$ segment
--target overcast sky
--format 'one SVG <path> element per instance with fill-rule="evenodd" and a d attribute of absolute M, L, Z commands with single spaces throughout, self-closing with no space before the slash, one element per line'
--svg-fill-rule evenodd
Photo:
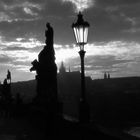
<path fill-rule="evenodd" d="M 56 62 L 59 67 L 61 61 L 65 61 L 64 62 L 67 68 L 71 67 L 71 70 L 80 70 L 80 60 L 78 52 L 79 47 L 78 49 L 75 45 L 75 41 L 72 29 L 71 27 L 72 23 L 76 21 L 78 11 L 83 11 L 84 19 L 88 21 L 90 25 L 88 43 L 85 47 L 86 53 L 85 63 L 86 75 L 89 75 L 93 78 L 103 78 L 103 72 L 110 72 L 112 77 L 133 76 L 140 76 L 140 7 L 140 0 L 0 0 L 0 81 L 3 81 L 6 76 L 8 68 L 12 74 L 12 81 L 21 81 L 25 80 L 34 79 L 35 73 L 31 73 L 29 70 L 31 66 L 31 61 L 37 58 L 39 53 L 43 47 L 45 40 L 45 26 L 46 22 L 50 22 L 54 29 L 54 37 L 56 57 Z"/>

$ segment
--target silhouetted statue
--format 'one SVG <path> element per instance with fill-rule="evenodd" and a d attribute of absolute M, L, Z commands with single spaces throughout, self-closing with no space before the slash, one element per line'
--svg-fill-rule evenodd
<path fill-rule="evenodd" d="M 7 100 L 10 100 L 11 98 L 11 83 L 9 83 L 7 82 L 7 78 L 5 78 L 3 84 L 3 90 L 2 88 L 4 98 Z"/>
<path fill-rule="evenodd" d="M 4 79 L 2 87 L 2 93 L 3 103 L 5 115 L 5 117 L 8 117 L 10 113 L 11 109 L 10 110 L 12 101 L 11 88 L 11 74 L 9 70 L 8 69 L 7 78 Z"/>
<path fill-rule="evenodd" d="M 50 23 L 48 23 L 46 24 L 47 30 L 45 32 L 46 41 L 45 42 L 48 46 L 53 44 L 53 29 L 50 25 Z"/>
<path fill-rule="evenodd" d="M 46 29 L 45 32 L 46 41 L 45 42 L 46 44 L 43 49 L 39 54 L 38 57 L 38 61 L 35 59 L 31 64 L 33 65 L 30 70 L 31 71 L 36 71 L 36 77 L 37 85 L 36 87 L 37 95 L 34 99 L 32 104 L 41 110 L 45 110 L 40 112 L 44 113 L 40 116 L 47 114 L 46 118 L 49 128 L 50 131 L 53 126 L 54 126 L 55 122 L 58 118 L 58 116 L 61 116 L 60 107 L 59 108 L 60 104 L 58 103 L 57 94 L 57 67 L 55 63 L 55 54 L 53 44 L 53 29 L 50 25 L 49 23 L 46 24 L 47 30 Z"/>
<path fill-rule="evenodd" d="M 43 49 L 39 54 L 38 56 L 38 60 L 39 61 L 35 60 L 31 63 L 33 65 L 30 70 L 31 71 L 36 71 L 37 89 L 37 95 L 35 99 L 36 100 L 41 104 L 43 105 L 44 104 L 50 107 L 53 103 L 57 102 L 57 67 L 55 63 L 55 54 L 53 44 L 53 29 L 49 23 L 46 24 L 47 30 L 45 30 L 45 34 L 46 40 L 45 42 L 46 44 Z"/>
<path fill-rule="evenodd" d="M 3 84 L 5 86 L 7 86 L 7 79 L 5 77 Z"/>
<path fill-rule="evenodd" d="M 8 69 L 7 74 L 7 81 L 10 85 L 11 81 L 11 73 Z"/>

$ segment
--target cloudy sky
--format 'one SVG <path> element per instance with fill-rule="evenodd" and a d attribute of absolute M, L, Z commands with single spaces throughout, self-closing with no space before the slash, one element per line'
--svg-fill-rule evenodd
<path fill-rule="evenodd" d="M 38 54 L 43 47 L 45 38 L 44 34 L 45 30 L 45 26 L 46 22 L 50 22 L 54 29 L 54 37 L 56 57 L 56 62 L 59 67 L 61 61 L 64 61 L 67 68 L 70 66 L 72 70 L 80 70 L 80 60 L 78 52 L 79 48 L 75 46 L 75 41 L 72 29 L 71 28 L 71 24 L 76 21 L 77 17 L 76 16 L 78 11 L 82 11 L 85 19 L 90 23 L 89 36 L 88 43 L 85 47 L 86 53 L 85 63 L 86 75 L 89 75 L 93 78 L 103 78 L 103 74 L 105 71 L 110 73 L 112 77 L 129 76 L 140 76 L 140 7 L 140 0 L 0 0 L 0 81 L 3 81 L 7 73 L 7 69 L 11 70 L 12 76 L 12 81 L 21 81 L 25 80 L 34 79 L 35 73 L 31 73 L 29 70 L 31 66 L 31 62 L 38 57 Z"/>

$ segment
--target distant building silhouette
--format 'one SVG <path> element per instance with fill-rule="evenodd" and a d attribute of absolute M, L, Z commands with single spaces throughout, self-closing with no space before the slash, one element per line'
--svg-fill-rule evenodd
<path fill-rule="evenodd" d="M 108 72 L 109 73 L 105 72 L 104 75 L 104 79 L 110 79 L 110 73 Z"/>
<path fill-rule="evenodd" d="M 64 74 L 66 71 L 66 69 L 62 60 L 61 65 L 59 69 L 59 73 Z"/>
<path fill-rule="evenodd" d="M 69 67 L 69 72 L 71 72 L 70 65 Z"/>
<path fill-rule="evenodd" d="M 64 63 L 61 63 L 61 65 L 59 69 L 58 78 L 58 94 L 60 99 L 63 103 L 63 108 L 64 114 L 65 114 L 78 118 L 79 114 L 79 105 L 80 99 L 79 101 L 81 94 L 81 75 L 80 71 L 70 71 L 72 70 L 66 71 L 66 69 Z M 85 78 L 86 84 L 86 98 L 88 98 L 88 96 L 90 88 L 89 89 L 91 82 L 92 84 L 92 80 L 91 78 L 86 76 Z"/>
<path fill-rule="evenodd" d="M 104 79 L 107 79 L 107 73 L 105 71 L 104 75 Z"/>
<path fill-rule="evenodd" d="M 108 79 L 110 79 L 110 73 L 108 73 L 107 78 Z"/>

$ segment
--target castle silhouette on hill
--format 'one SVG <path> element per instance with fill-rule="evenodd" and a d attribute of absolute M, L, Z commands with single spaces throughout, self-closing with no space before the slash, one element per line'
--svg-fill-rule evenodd
<path fill-rule="evenodd" d="M 111 78 L 110 74 L 109 77 L 104 72 L 104 77 L 101 79 L 91 79 L 91 77 L 86 77 L 86 89 L 87 95 L 91 94 L 91 95 L 96 93 L 107 94 L 111 93 L 112 92 L 118 92 L 117 94 L 129 93 L 130 94 L 138 94 L 140 90 L 140 77 L 127 77 Z M 68 71 L 62 61 L 60 68 L 59 69 L 59 73 L 57 73 L 58 81 L 58 90 L 59 98 L 64 98 L 65 95 L 67 99 L 69 94 L 70 97 L 72 95 L 77 96 L 78 99 L 80 95 L 80 89 L 81 91 L 80 84 L 80 71 L 71 71 L 69 67 Z M 35 89 L 36 85 L 36 81 L 34 80 L 31 80 L 27 81 L 23 81 L 19 82 L 11 83 L 11 92 L 14 97 L 17 94 L 15 93 L 20 93 L 22 98 L 26 101 L 26 100 L 31 101 L 32 98 L 36 95 L 36 91 Z"/>
<path fill-rule="evenodd" d="M 140 115 L 139 111 L 140 107 L 140 101 L 139 103 L 140 97 L 140 77 L 135 77 L 107 78 L 103 77 L 102 79 L 96 79 L 92 80 L 91 77 L 86 77 L 86 97 L 90 107 L 91 120 L 93 118 L 96 120 L 106 120 L 104 121 L 115 120 L 115 122 L 121 121 L 119 122 L 123 123 L 127 121 L 139 121 Z M 62 61 L 60 68 L 59 69 L 59 73 L 57 73 L 58 87 L 58 98 L 63 104 L 63 114 L 67 114 L 65 115 L 70 116 L 73 118 L 78 118 L 79 103 L 80 93 L 81 95 L 80 86 L 80 71 L 71 71 L 70 68 L 67 72 L 65 65 Z M 29 81 L 25 81 L 21 82 L 11 83 L 11 93 L 13 97 L 16 97 L 17 93 L 20 93 L 20 96 L 25 104 L 28 103 L 32 102 L 32 100 L 36 95 L 36 82 L 35 80 L 31 80 Z M 0 97 L 2 93 L 0 91 Z M 2 85 L 1 83 L 0 88 Z"/>
<path fill-rule="evenodd" d="M 92 80 L 90 77 L 86 77 L 86 97 L 88 102 L 89 102 L 91 110 L 91 116 L 95 118 L 95 117 L 99 119 L 100 117 L 104 116 L 104 118 L 100 118 L 104 120 L 106 115 L 109 120 L 109 115 L 111 118 L 111 115 L 114 114 L 116 118 L 119 114 L 121 119 L 124 117 L 128 116 L 134 120 L 138 119 L 140 116 L 138 113 L 140 108 L 140 101 L 139 103 L 140 97 L 140 77 L 130 77 L 114 78 L 104 79 L 106 78 Z M 78 114 L 78 108 L 79 98 L 81 93 L 80 89 L 80 72 L 78 71 L 70 71 L 70 68 L 67 72 L 65 65 L 62 62 L 61 65 L 59 69 L 59 73 L 57 74 L 58 84 L 58 96 L 59 100 L 63 102 L 63 113 L 73 117 L 73 118 L 77 118 Z M 29 81 L 25 81 L 21 82 L 11 83 L 11 93 L 14 98 L 16 98 L 17 93 L 20 93 L 20 97 L 21 97 L 24 103 L 28 103 L 32 102 L 32 100 L 36 95 L 36 82 L 35 80 L 31 80 Z M 109 112 L 113 113 L 108 115 L 108 112 Z M 129 114 L 132 114 L 133 111 L 133 117 Z M 2 95 L 1 91 L 0 93 L 0 97 Z M 121 112 L 119 112 L 115 110 L 119 110 Z M 1 84 L 0 88 L 3 85 Z M 97 114 L 97 116 L 94 115 Z"/>

